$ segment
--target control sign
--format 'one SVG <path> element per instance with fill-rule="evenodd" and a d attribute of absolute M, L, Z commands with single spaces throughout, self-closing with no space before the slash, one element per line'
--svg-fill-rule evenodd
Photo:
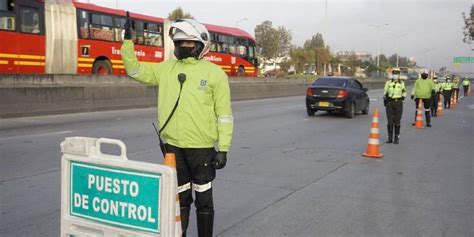
<path fill-rule="evenodd" d="M 160 198 L 159 195 L 161 174 L 146 173 L 123 169 L 114 168 L 110 168 L 103 166 L 87 164 L 79 162 L 70 162 L 71 187 L 70 190 L 70 212 L 71 216 L 75 216 L 132 229 L 155 233 L 159 233 L 159 202 Z"/>

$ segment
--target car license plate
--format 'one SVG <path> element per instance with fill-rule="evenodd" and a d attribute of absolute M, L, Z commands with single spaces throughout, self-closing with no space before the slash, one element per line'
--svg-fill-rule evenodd
<path fill-rule="evenodd" d="M 329 107 L 329 102 L 319 102 L 319 106 L 322 107 Z"/>

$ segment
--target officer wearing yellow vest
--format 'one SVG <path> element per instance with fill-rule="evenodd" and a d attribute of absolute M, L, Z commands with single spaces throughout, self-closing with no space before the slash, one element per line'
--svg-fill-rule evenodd
<path fill-rule="evenodd" d="M 455 93 L 456 99 L 455 97 L 456 101 L 457 101 L 459 97 L 459 81 L 458 77 L 457 77 L 453 75 L 453 92 L 451 93 Z"/>
<path fill-rule="evenodd" d="M 444 108 L 446 109 L 450 109 L 451 103 L 451 98 L 453 85 L 449 76 L 447 76 L 446 79 L 446 81 L 443 86 L 442 91 L 444 99 Z"/>
<path fill-rule="evenodd" d="M 227 75 L 219 66 L 202 59 L 209 52 L 210 36 L 208 30 L 201 24 L 194 20 L 188 19 L 178 20 L 172 23 L 169 34 L 175 45 L 174 55 L 178 59 L 170 59 L 155 65 L 138 62 L 134 52 L 134 45 L 132 41 L 132 20 L 128 18 L 124 27 L 125 35 L 121 51 L 124 65 L 128 75 L 140 82 L 158 86 L 158 117 L 161 135 L 166 144 L 162 146 L 165 152 L 175 153 L 176 158 L 183 236 L 185 236 L 189 220 L 190 207 L 193 201 L 192 188 L 195 192 L 195 199 L 198 233 L 199 237 L 211 237 L 213 233 L 214 212 L 212 192 L 212 183 L 216 174 L 216 170 L 225 167 L 227 159 L 226 155 L 230 147 L 233 130 L 233 118 L 231 108 L 229 83 Z M 175 111 L 177 116 L 171 116 Z M 215 146 L 219 149 L 216 153 Z"/>
<path fill-rule="evenodd" d="M 387 143 L 399 144 L 399 138 L 401 125 L 400 123 L 402 115 L 403 109 L 403 102 L 407 94 L 405 84 L 404 82 L 400 80 L 400 68 L 393 68 L 391 80 L 386 82 L 384 88 L 384 102 L 386 109 L 388 136 Z"/>
<path fill-rule="evenodd" d="M 441 85 L 438 81 L 438 78 L 435 74 L 433 77 L 433 82 L 435 85 L 435 94 L 431 99 L 431 113 L 432 117 L 437 117 L 438 102 L 440 98 L 441 92 Z"/>
<path fill-rule="evenodd" d="M 466 78 L 465 77 L 463 81 L 462 81 L 464 96 L 467 96 L 468 94 L 469 89 L 470 85 L 470 81 Z"/>
<path fill-rule="evenodd" d="M 420 100 L 421 99 L 424 107 L 426 124 L 427 127 L 431 127 L 431 119 L 430 115 L 431 101 L 432 96 L 434 96 L 435 92 L 435 88 L 434 84 L 432 80 L 428 79 L 429 71 L 428 69 L 423 69 L 421 74 L 421 78 L 416 80 L 412 90 L 411 98 L 416 100 L 416 109 L 418 108 Z M 416 118 L 416 110 L 415 112 L 415 120 Z M 413 127 L 415 124 L 413 122 Z"/>

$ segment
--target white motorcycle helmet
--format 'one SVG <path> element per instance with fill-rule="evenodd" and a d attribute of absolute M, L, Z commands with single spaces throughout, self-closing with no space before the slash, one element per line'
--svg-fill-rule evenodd
<path fill-rule="evenodd" d="M 198 42 L 194 48 L 191 55 L 197 59 L 201 59 L 209 52 L 210 44 L 210 36 L 208 31 L 205 26 L 201 24 L 195 20 L 191 19 L 181 19 L 173 22 L 170 28 L 169 35 L 175 43 L 175 56 L 179 59 L 179 46 L 177 43 L 181 41 L 196 41 Z"/>
<path fill-rule="evenodd" d="M 421 70 L 423 71 L 421 73 L 422 77 L 422 78 L 427 78 L 428 77 L 430 72 L 429 71 L 429 70 L 425 68 Z M 423 76 L 424 74 L 426 76 L 424 77 Z"/>

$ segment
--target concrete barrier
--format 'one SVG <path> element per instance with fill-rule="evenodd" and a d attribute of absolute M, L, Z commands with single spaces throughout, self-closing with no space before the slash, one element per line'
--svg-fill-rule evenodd
<path fill-rule="evenodd" d="M 83 112 L 137 108 L 154 107 L 157 103 L 157 96 L 156 87 L 141 84 L 126 76 L 67 75 L 48 75 L 0 75 L 0 118 L 5 118 L 29 116 Z M 303 98 L 306 88 L 315 80 L 311 79 L 266 78 L 229 78 L 233 101 L 269 98 L 301 95 Z M 370 89 L 383 88 L 384 81 L 367 80 L 362 82 L 364 86 Z"/>

